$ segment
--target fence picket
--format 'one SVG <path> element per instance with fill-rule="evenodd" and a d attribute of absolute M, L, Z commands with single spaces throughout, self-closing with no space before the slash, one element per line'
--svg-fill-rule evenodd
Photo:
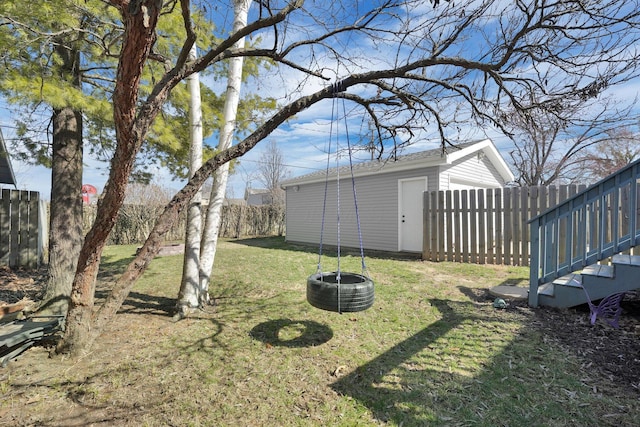
<path fill-rule="evenodd" d="M 522 207 L 520 203 L 520 196 L 522 188 L 520 187 L 511 188 L 512 194 L 512 209 L 510 213 L 511 217 L 512 231 L 512 265 L 519 265 L 521 256 L 520 248 L 522 227 L 519 220 Z"/>
<path fill-rule="evenodd" d="M 429 256 L 431 256 L 430 249 L 430 244 L 429 237 L 430 235 L 429 231 L 431 227 L 431 215 L 427 214 L 427 212 L 430 212 L 430 198 L 429 193 L 425 192 L 423 194 L 423 213 L 424 211 L 423 220 L 423 235 L 422 239 L 423 245 L 422 253 L 429 253 Z"/>
<path fill-rule="evenodd" d="M 453 195 L 453 224 L 454 230 L 452 242 L 452 254 L 453 258 L 457 263 L 462 261 L 460 246 L 461 247 L 462 232 L 460 200 L 460 190 L 454 190 Z"/>
<path fill-rule="evenodd" d="M 486 233 L 488 232 L 486 224 L 486 216 L 484 200 L 484 190 L 480 188 L 477 192 L 478 214 L 478 240 L 478 261 L 481 265 L 485 263 L 487 246 L 486 243 Z"/>
<path fill-rule="evenodd" d="M 513 240 L 511 217 L 512 212 L 511 197 L 512 189 L 507 187 L 503 189 L 503 219 L 504 223 L 503 236 L 503 255 L 502 264 L 506 265 L 510 265 Z"/>
<path fill-rule="evenodd" d="M 430 204 L 429 210 L 424 212 L 430 217 L 431 221 L 431 225 L 429 229 L 430 251 L 430 259 L 439 259 L 438 234 L 438 227 L 437 229 L 439 223 L 438 218 L 438 192 L 433 192 L 429 194 Z"/>
<path fill-rule="evenodd" d="M 437 223 L 439 233 L 438 244 L 438 254 L 437 261 L 445 261 L 445 239 L 444 226 L 451 223 L 451 218 L 447 223 L 446 219 L 445 202 L 445 193 L 441 190 L 437 195 L 438 199 L 438 203 L 439 215 Z M 450 230 L 447 228 L 448 235 L 451 235 Z"/>
<path fill-rule="evenodd" d="M 469 260 L 470 235 L 469 230 L 469 199 L 468 201 L 469 194 L 467 190 L 462 190 L 460 193 L 461 227 L 461 243 L 458 248 L 459 253 L 463 262 L 468 264 Z"/>
<path fill-rule="evenodd" d="M 19 245 L 20 227 L 20 215 L 19 217 L 20 208 L 19 204 L 20 200 L 20 191 L 11 191 L 9 197 L 11 206 L 10 225 L 9 254 L 9 267 L 18 266 Z"/>
<path fill-rule="evenodd" d="M 479 213 L 476 203 L 477 201 L 476 190 L 469 190 L 469 208 L 470 212 L 469 216 L 470 220 L 470 250 L 471 254 L 470 261 L 472 263 L 478 263 L 478 232 L 477 228 Z"/>
<path fill-rule="evenodd" d="M 522 188 L 520 195 L 521 210 L 520 211 L 519 223 L 523 226 L 521 237 L 521 249 L 520 266 L 529 266 L 529 246 L 528 242 L 530 241 L 530 227 L 527 226 L 527 222 L 530 217 L 528 216 L 530 211 L 530 203 L 529 188 Z"/>
<path fill-rule="evenodd" d="M 495 258 L 495 264 L 502 264 L 503 260 L 503 248 L 505 244 L 505 239 L 503 224 L 503 218 L 504 210 L 502 200 L 502 189 L 495 189 L 493 199 L 494 203 L 495 215 L 495 226 L 494 230 L 496 234 L 494 238 Z"/>
<path fill-rule="evenodd" d="M 488 189 L 486 193 L 487 219 L 487 263 L 491 264 L 495 264 L 495 218 L 495 212 L 493 200 L 494 200 L 494 189 Z"/>
<path fill-rule="evenodd" d="M 452 192 L 444 192 L 445 200 L 445 206 L 442 207 L 445 209 L 445 216 L 443 224 L 446 224 L 447 233 L 443 236 L 446 242 L 446 258 L 449 262 L 454 260 L 453 256 L 454 252 L 453 253 L 454 246 L 453 242 L 454 218 L 452 204 Z"/>

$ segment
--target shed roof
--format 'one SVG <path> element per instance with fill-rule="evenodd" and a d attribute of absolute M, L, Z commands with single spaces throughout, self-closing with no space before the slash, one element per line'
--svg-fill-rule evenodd
<path fill-rule="evenodd" d="M 16 181 L 12 166 L 10 157 L 8 152 L 6 146 L 1 130 L 0 131 L 0 184 L 10 184 L 16 186 Z"/>
<path fill-rule="evenodd" d="M 398 156 L 394 159 L 377 160 L 354 164 L 353 169 L 354 176 L 360 176 L 426 167 L 450 164 L 468 155 L 476 152 L 483 151 L 485 155 L 492 163 L 506 183 L 514 180 L 513 174 L 493 143 L 489 138 L 484 140 L 462 143 L 447 147 L 443 151 L 442 147 L 424 151 Z M 324 181 L 327 177 L 327 171 L 323 170 L 304 175 L 284 181 L 281 185 L 284 188 L 295 185 L 311 183 Z M 334 178 L 338 175 L 350 174 L 350 167 L 348 165 L 328 170 L 329 178 Z"/>

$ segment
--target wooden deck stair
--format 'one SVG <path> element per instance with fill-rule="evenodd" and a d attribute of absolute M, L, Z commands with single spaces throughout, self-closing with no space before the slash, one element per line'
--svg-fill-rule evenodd
<path fill-rule="evenodd" d="M 529 220 L 531 240 L 530 261 L 529 306 L 538 306 L 569 307 L 586 303 L 588 297 L 593 301 L 626 291 L 640 289 L 640 255 L 629 255 L 640 246 L 640 159 L 629 164 L 613 174 L 569 198 L 556 206 Z"/>
<path fill-rule="evenodd" d="M 632 290 L 640 289 L 640 256 L 619 254 L 612 257 L 611 265 L 591 265 L 576 273 L 567 275 L 539 287 L 538 292 L 540 305 L 554 307 L 570 307 L 587 303 L 587 292 L 592 300 L 597 300 L 613 294 Z M 587 290 L 585 294 L 583 287 Z"/>

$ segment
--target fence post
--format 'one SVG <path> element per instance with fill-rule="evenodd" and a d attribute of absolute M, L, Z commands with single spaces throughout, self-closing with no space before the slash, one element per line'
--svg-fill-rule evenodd
<path fill-rule="evenodd" d="M 530 270 L 528 304 L 532 307 L 538 307 L 538 297 L 540 256 L 540 219 L 535 219 L 530 224 L 530 251 L 531 255 L 530 258 Z"/>

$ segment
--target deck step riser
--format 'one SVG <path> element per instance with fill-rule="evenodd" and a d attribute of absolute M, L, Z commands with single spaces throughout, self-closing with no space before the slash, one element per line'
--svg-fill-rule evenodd
<path fill-rule="evenodd" d="M 582 284 L 587 291 L 592 301 L 594 300 L 600 299 L 613 294 L 628 291 L 640 287 L 639 285 L 629 286 L 629 282 L 618 280 L 615 278 L 607 278 L 583 276 Z"/>
<path fill-rule="evenodd" d="M 632 290 L 640 289 L 640 257 L 633 257 L 629 263 L 629 256 L 620 259 L 617 263 L 615 257 L 612 266 L 593 266 L 586 268 L 582 274 L 576 275 L 577 279 L 587 291 L 591 300 L 598 300 L 613 294 Z M 566 308 L 587 303 L 587 297 L 583 289 L 573 283 L 574 286 L 567 285 L 568 281 L 564 278 L 554 283 L 551 294 L 539 294 L 539 305 L 560 308 Z"/>

